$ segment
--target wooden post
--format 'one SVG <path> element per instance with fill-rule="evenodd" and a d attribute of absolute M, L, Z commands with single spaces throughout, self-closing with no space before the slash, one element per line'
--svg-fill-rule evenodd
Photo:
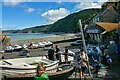
<path fill-rule="evenodd" d="M 89 60 L 86 49 L 86 45 L 84 35 L 82 27 L 81 20 L 79 20 L 80 29 L 83 42 L 83 44 L 85 51 L 86 55 L 88 59 L 87 63 L 88 67 L 89 76 L 92 77 L 92 76 L 89 64 Z"/>

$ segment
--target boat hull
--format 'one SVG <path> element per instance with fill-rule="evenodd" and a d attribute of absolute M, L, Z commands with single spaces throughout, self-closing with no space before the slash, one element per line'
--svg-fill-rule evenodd
<path fill-rule="evenodd" d="M 71 67 L 71 68 L 64 70 L 59 71 L 57 72 L 47 73 L 49 77 L 50 80 L 67 80 L 69 76 L 70 77 L 74 71 L 74 67 Z M 37 74 L 34 73 L 32 74 L 25 74 L 19 75 L 21 74 L 17 75 L 12 76 L 14 75 L 10 76 L 12 75 L 6 75 L 4 76 L 4 80 L 34 80 L 34 76 Z M 68 65 L 67 64 L 67 66 L 68 66 Z M 57 68 L 56 67 L 56 69 L 57 69 Z"/>
<path fill-rule="evenodd" d="M 15 48 L 14 51 L 20 51 L 24 48 Z"/>
<path fill-rule="evenodd" d="M 36 72 L 36 65 L 39 63 L 41 63 L 45 65 L 46 66 L 46 70 L 48 70 L 52 68 L 56 68 L 54 67 L 58 66 L 58 61 L 54 61 L 48 60 L 45 56 L 43 57 L 37 57 L 23 58 L 9 59 L 5 59 L 7 60 L 0 61 L 0 68 L 2 68 L 2 71 L 7 73 L 8 72 L 12 72 L 10 71 L 14 72 L 23 73 L 30 72 L 28 73 L 32 72 Z"/>
<path fill-rule="evenodd" d="M 13 52 L 12 48 L 11 50 L 5 50 L 5 52 Z"/>

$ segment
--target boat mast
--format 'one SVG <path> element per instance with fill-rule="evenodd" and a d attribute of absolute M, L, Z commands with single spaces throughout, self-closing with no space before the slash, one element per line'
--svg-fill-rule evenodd
<path fill-rule="evenodd" d="M 85 50 L 86 55 L 88 59 L 87 63 L 88 67 L 89 76 L 92 77 L 92 76 L 89 64 L 89 60 L 86 49 L 86 45 L 84 35 L 83 31 L 82 26 L 81 20 L 79 20 L 79 24 L 80 28 L 79 28 L 81 32 L 82 39 L 83 43 L 83 46 Z"/>

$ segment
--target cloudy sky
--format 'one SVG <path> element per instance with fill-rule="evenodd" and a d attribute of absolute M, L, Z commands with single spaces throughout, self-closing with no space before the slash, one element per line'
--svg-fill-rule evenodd
<path fill-rule="evenodd" d="M 87 1 L 83 0 L 84 1 L 80 0 L 34 0 L 34 2 L 31 0 L 2 0 L 2 7 L 1 5 L 2 13 L 2 26 L 3 30 L 14 29 L 21 29 L 35 26 L 49 24 L 53 23 L 58 20 L 66 16 L 75 12 L 77 12 L 84 9 L 93 8 L 101 8 L 102 3 L 108 0 L 85 0 Z"/>

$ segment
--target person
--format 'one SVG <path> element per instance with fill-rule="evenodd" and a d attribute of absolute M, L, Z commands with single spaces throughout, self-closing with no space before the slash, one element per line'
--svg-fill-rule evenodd
<path fill-rule="evenodd" d="M 50 47 L 52 48 L 48 50 L 48 59 L 54 61 L 55 59 L 54 60 L 54 55 L 55 51 L 53 46 Z"/>
<path fill-rule="evenodd" d="M 36 77 L 35 75 L 34 80 L 49 80 L 49 78 L 47 74 L 45 73 L 46 67 L 42 64 L 38 64 L 36 71 Z"/>
<path fill-rule="evenodd" d="M 109 68 L 112 62 L 112 61 L 111 57 L 107 54 L 105 55 L 103 55 L 102 58 L 102 63 L 108 68 Z"/>
<path fill-rule="evenodd" d="M 101 63 L 98 62 L 100 61 L 96 61 L 94 67 L 94 72 L 93 73 L 97 75 L 101 66 Z"/>
<path fill-rule="evenodd" d="M 108 55 L 106 55 L 106 58 L 107 62 L 106 67 L 109 68 L 112 62 L 112 58 Z"/>
<path fill-rule="evenodd" d="M 93 61 L 96 63 L 92 66 L 94 67 L 93 72 L 97 77 L 99 71 L 102 66 L 103 68 L 103 65 L 101 64 L 105 63 L 104 52 L 104 51 L 101 53 L 99 53 L 95 55 L 94 53 L 95 60 L 93 57 Z"/>
<path fill-rule="evenodd" d="M 56 55 L 55 55 L 57 60 L 60 60 L 60 48 L 59 50 L 58 45 L 55 46 L 55 51 Z"/>
<path fill-rule="evenodd" d="M 5 59 L 4 54 L 2 54 L 2 59 Z"/>
<path fill-rule="evenodd" d="M 5 59 L 4 54 L 3 52 L 0 52 L 0 57 L 1 59 Z"/>
<path fill-rule="evenodd" d="M 78 56 L 77 60 L 80 65 L 79 72 L 81 73 L 79 75 L 81 80 L 84 79 L 84 72 L 87 67 L 86 61 L 87 63 L 88 59 L 84 51 L 84 49 L 82 49 L 81 48 L 80 53 Z"/>
<path fill-rule="evenodd" d="M 65 49 L 64 58 L 65 58 L 65 62 L 68 62 L 68 47 L 66 45 Z"/>
<path fill-rule="evenodd" d="M 26 55 L 26 57 L 30 57 L 30 54 L 29 51 Z"/>

